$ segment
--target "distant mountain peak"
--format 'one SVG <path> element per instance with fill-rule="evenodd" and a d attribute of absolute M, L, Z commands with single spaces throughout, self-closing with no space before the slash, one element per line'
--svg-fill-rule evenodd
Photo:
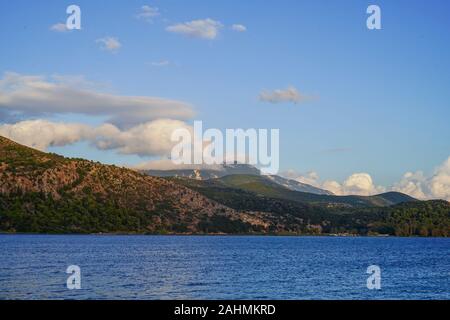
<path fill-rule="evenodd" d="M 331 192 L 320 188 L 315 187 L 311 185 L 300 182 L 296 180 L 290 179 L 275 175 L 271 175 L 267 177 L 278 184 L 283 186 L 291 190 L 316 194 L 323 195 L 335 195 Z"/>
<path fill-rule="evenodd" d="M 209 174 L 251 172 L 249 174 L 232 174 L 213 179 L 199 180 L 206 171 L 194 168 L 194 179 L 150 177 L 132 170 L 81 159 L 73 159 L 39 151 L 0 137 L 0 232 L 79 233 L 157 233 L 208 234 L 212 233 L 267 234 L 333 234 L 344 232 L 359 234 L 386 233 L 395 235 L 448 236 L 450 223 L 450 203 L 443 201 L 433 201 L 421 202 L 401 193 L 391 192 L 374 196 L 339 196 L 295 191 L 288 188 L 312 188 L 310 186 L 276 176 L 259 175 L 256 168 L 240 164 L 224 164 L 220 170 L 210 170 Z M 410 223 L 414 215 L 414 226 Z"/>
<path fill-rule="evenodd" d="M 208 166 L 194 168 L 190 169 L 186 168 L 165 170 L 143 170 L 143 172 L 151 176 L 168 177 L 180 177 L 198 180 L 204 180 L 215 179 L 230 175 L 250 175 L 261 176 L 261 171 L 257 168 L 248 164 L 239 163 L 236 161 L 232 163 L 228 163 L 224 162 L 222 165 Z M 299 182 L 295 180 L 288 179 L 275 175 L 267 175 L 266 177 L 278 184 L 290 190 L 310 193 L 322 195 L 333 195 L 332 192 L 315 187 L 311 185 Z"/>

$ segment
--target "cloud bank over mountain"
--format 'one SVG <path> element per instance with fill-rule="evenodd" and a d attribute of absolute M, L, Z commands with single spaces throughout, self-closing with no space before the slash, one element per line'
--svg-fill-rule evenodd
<path fill-rule="evenodd" d="M 195 114 L 193 106 L 186 102 L 151 96 L 128 96 L 104 92 L 95 84 L 89 82 L 82 77 L 29 75 L 7 72 L 0 80 L 0 134 L 15 141 L 44 151 L 50 147 L 70 145 L 79 142 L 87 142 L 92 146 L 100 150 L 113 150 L 121 154 L 134 155 L 145 157 L 168 157 L 174 144 L 170 138 L 174 129 L 185 128 L 192 131 L 191 126 L 187 123 Z M 375 183 L 370 174 L 363 172 L 354 173 L 341 182 L 330 180 L 321 180 L 316 172 L 301 174 L 294 171 L 283 172 L 283 176 L 332 192 L 337 195 L 371 195 L 391 190 L 405 193 L 420 199 L 433 199 L 438 198 L 450 200 L 450 156 L 427 177 L 422 171 L 406 172 L 399 181 L 389 186 L 380 186 Z M 297 103 L 307 99 L 293 87 L 289 87 L 285 90 L 264 91 L 259 98 L 263 101 L 274 103 L 286 102 Z M 53 121 L 48 118 L 72 114 L 105 119 L 103 123 L 97 125 L 75 122 Z M 208 30 L 202 37 L 216 37 L 215 31 Z"/>
<path fill-rule="evenodd" d="M 450 155 L 446 160 L 435 169 L 432 175 L 426 177 L 422 171 L 404 173 L 402 179 L 391 186 L 380 186 L 375 184 L 370 174 L 366 173 L 355 173 L 351 175 L 341 183 L 334 180 L 328 180 L 322 181 L 316 172 L 309 172 L 305 174 L 298 173 L 294 170 L 290 170 L 280 173 L 281 176 L 314 186 L 323 189 L 330 191 L 337 195 L 362 195 L 364 196 L 377 194 L 389 191 L 395 191 L 407 194 L 418 199 L 444 199 L 450 202 Z"/>
<path fill-rule="evenodd" d="M 11 124 L 4 124 L 0 125 L 0 135 L 25 145 L 44 151 L 49 147 L 70 145 L 79 142 L 86 141 L 98 149 L 103 150 L 115 150 L 122 154 L 133 154 L 143 156 L 168 156 L 174 144 L 170 138 L 172 133 L 175 129 L 184 128 L 190 130 L 190 126 L 180 120 L 161 119 L 148 122 L 126 129 L 121 129 L 113 124 L 107 123 L 97 126 L 93 126 L 76 123 L 53 122 L 46 120 L 39 119 L 35 120 L 27 120 Z"/>

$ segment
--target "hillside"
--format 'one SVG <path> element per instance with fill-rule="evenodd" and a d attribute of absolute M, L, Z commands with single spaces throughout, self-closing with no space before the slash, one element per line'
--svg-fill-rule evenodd
<path fill-rule="evenodd" d="M 254 176 L 261 177 L 261 171 L 255 167 L 247 164 L 236 163 L 230 164 L 225 163 L 221 165 L 199 166 L 195 169 L 183 169 L 161 170 L 142 170 L 142 172 L 152 176 L 186 178 L 198 180 L 207 180 L 220 178 L 231 175 Z M 334 195 L 329 191 L 325 190 L 294 180 L 288 179 L 275 175 L 267 175 L 263 177 L 271 180 L 275 183 L 293 191 L 297 191 L 322 195 Z"/>
<path fill-rule="evenodd" d="M 253 184 L 248 188 L 248 180 L 242 176 L 230 176 L 223 179 L 219 179 L 204 181 L 176 178 L 172 178 L 214 200 L 236 210 L 247 212 L 257 212 L 261 211 L 270 212 L 270 219 L 274 222 L 271 229 L 276 233 L 282 233 L 287 231 L 291 233 L 311 233 L 326 234 L 347 233 L 364 235 L 369 234 L 386 234 L 402 236 L 450 236 L 450 203 L 442 200 L 424 201 L 414 201 L 401 202 L 413 198 L 393 192 L 373 197 L 362 197 L 363 204 L 378 203 L 378 206 L 370 205 L 362 206 L 358 201 L 352 205 L 353 197 L 342 197 L 345 201 L 352 200 L 348 203 L 299 201 L 297 197 L 291 196 L 292 199 L 283 198 L 285 190 L 273 191 L 270 187 Z M 387 205 L 388 202 L 396 202 L 396 205 Z M 251 181 L 255 184 L 255 179 L 251 176 Z M 283 228 L 278 227 L 283 223 Z"/>
<path fill-rule="evenodd" d="M 149 170 L 142 170 L 142 172 L 147 174 L 151 176 L 166 177 L 180 177 L 199 180 L 205 180 L 219 178 L 228 175 L 238 174 L 257 175 L 261 174 L 260 170 L 251 165 L 235 163 L 229 164 L 225 164 L 220 165 L 200 166 L 195 169 L 184 169 L 162 170 L 151 169 Z"/>
<path fill-rule="evenodd" d="M 0 136 L 0 230 L 9 231 L 30 232 L 198 232 L 201 225 L 209 222 L 212 216 L 219 217 L 226 223 L 243 225 L 246 231 L 251 230 L 251 226 L 245 221 L 250 220 L 256 225 L 264 223 L 257 219 L 223 206 L 188 188 L 165 179 L 143 175 L 132 170 L 116 167 L 79 159 L 68 159 L 57 155 L 41 152 L 15 143 Z"/>
<path fill-rule="evenodd" d="M 339 206 L 362 207 L 373 206 L 380 207 L 393 205 L 404 202 L 416 201 L 416 199 L 404 194 L 396 192 L 390 192 L 373 196 L 340 196 L 294 191 L 275 182 L 270 177 L 250 175 L 230 175 L 218 179 L 205 182 L 205 187 L 209 188 L 215 185 L 221 185 L 232 188 L 236 188 L 256 193 L 256 194 L 279 199 L 296 201 L 304 203 L 332 206 Z"/>
<path fill-rule="evenodd" d="M 321 189 L 305 183 L 302 183 L 298 181 L 290 179 L 275 175 L 268 175 L 267 178 L 284 187 L 294 191 L 297 191 L 310 193 L 322 195 L 333 195 L 333 193 L 327 190 Z"/>
<path fill-rule="evenodd" d="M 146 233 L 155 234 L 168 233 L 209 234 L 213 233 L 254 234 L 324 234 L 347 233 L 364 235 L 382 233 L 404 236 L 418 235 L 423 236 L 450 236 L 450 204 L 445 201 L 418 201 L 404 202 L 413 199 L 401 194 L 391 193 L 370 197 L 342 197 L 310 194 L 290 190 L 264 177 L 252 175 L 234 175 L 204 181 L 182 178 L 169 178 L 153 177 L 131 170 L 80 159 L 72 159 L 31 149 L 0 137 L 0 232 L 75 233 Z"/>

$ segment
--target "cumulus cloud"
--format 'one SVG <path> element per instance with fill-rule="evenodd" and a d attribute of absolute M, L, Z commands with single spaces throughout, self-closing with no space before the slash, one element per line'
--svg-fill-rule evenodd
<path fill-rule="evenodd" d="M 139 19 L 142 19 L 147 21 L 150 22 L 156 17 L 160 15 L 159 9 L 156 7 L 152 7 L 147 5 L 143 5 L 140 10 L 140 12 L 135 16 Z"/>
<path fill-rule="evenodd" d="M 375 184 L 371 176 L 367 173 L 355 173 L 346 178 L 342 183 L 332 180 L 321 181 L 317 172 L 309 172 L 304 175 L 293 170 L 289 170 L 281 173 L 282 176 L 291 179 L 330 191 L 337 195 L 365 195 L 363 196 L 373 195 L 389 191 L 395 191 L 404 193 L 421 200 L 434 199 L 442 199 L 450 201 L 450 156 L 446 161 L 437 167 L 432 175 L 427 177 L 422 171 L 412 172 L 406 172 L 399 181 L 390 186 L 379 186 Z"/>
<path fill-rule="evenodd" d="M 52 122 L 47 120 L 38 119 L 22 121 L 14 124 L 6 124 L 0 125 L 0 135 L 25 145 L 44 151 L 49 147 L 56 146 L 63 146 L 82 141 L 87 141 L 100 150 L 115 150 L 122 154 L 133 154 L 143 156 L 168 156 L 172 148 L 175 143 L 171 141 L 171 135 L 174 130 L 181 128 L 185 128 L 191 131 L 191 127 L 182 121 L 166 119 L 160 119 L 138 125 L 129 129 L 123 130 L 111 124 L 107 123 L 96 127 L 77 123 Z"/>
<path fill-rule="evenodd" d="M 222 165 L 218 164 L 207 165 L 205 164 L 176 164 L 169 159 L 162 159 L 153 161 L 143 162 L 131 168 L 138 170 L 205 170 L 222 171 L 226 169 Z"/>
<path fill-rule="evenodd" d="M 100 38 L 96 40 L 96 44 L 97 42 L 99 44 L 101 49 L 104 50 L 114 53 L 118 52 L 122 45 L 118 39 L 114 37 L 103 37 L 105 38 Z"/>
<path fill-rule="evenodd" d="M 394 184 L 392 190 L 406 193 L 419 199 L 444 199 L 450 201 L 450 157 L 448 157 L 446 161 L 436 168 L 433 174 L 429 177 L 425 176 L 422 171 L 412 172 L 407 172 L 398 183 Z"/>
<path fill-rule="evenodd" d="M 172 135 L 175 130 L 185 129 L 193 137 L 193 127 L 180 120 L 160 119 L 140 124 L 127 129 L 121 129 L 111 123 L 106 123 L 96 126 L 77 123 L 53 122 L 48 120 L 39 119 L 21 121 L 14 124 L 0 124 L 0 135 L 22 144 L 44 151 L 53 146 L 65 146 L 80 142 L 86 142 L 100 150 L 114 150 L 121 154 L 144 156 L 156 156 L 163 157 L 167 159 L 141 163 L 137 168 L 142 169 L 196 169 L 223 170 L 222 165 L 223 157 L 220 163 L 212 164 L 191 165 L 187 164 L 176 164 L 170 160 L 172 149 L 180 141 L 172 141 Z M 197 151 L 204 159 L 208 158 L 208 163 L 214 163 L 213 158 L 205 151 L 210 142 L 198 140 L 195 141 L 203 146 L 198 150 L 193 147 L 194 141 L 187 142 L 186 147 L 192 148 L 192 157 Z M 229 164 L 235 159 L 230 156 L 226 159 Z"/>
<path fill-rule="evenodd" d="M 450 157 L 448 157 L 446 161 L 440 166 L 436 170 L 430 181 L 430 190 L 433 197 L 439 198 L 446 199 L 450 201 Z"/>
<path fill-rule="evenodd" d="M 169 65 L 170 63 L 170 61 L 168 60 L 159 60 L 161 61 L 156 61 L 149 63 L 152 65 L 150 66 L 159 67 L 165 67 Z"/>
<path fill-rule="evenodd" d="M 427 179 L 422 171 L 418 171 L 414 173 L 410 172 L 405 173 L 401 180 L 393 185 L 392 190 L 404 193 L 409 195 L 418 199 L 425 199 L 429 193 Z"/>
<path fill-rule="evenodd" d="M 92 87 L 92 85 L 80 79 L 57 77 L 48 78 L 40 76 L 30 76 L 13 73 L 6 73 L 0 81 L 0 110 L 13 114 L 20 114 L 28 116 L 35 116 L 53 114 L 67 114 L 71 113 L 95 116 L 103 116 L 108 117 L 108 122 L 120 126 L 132 126 L 141 123 L 163 118 L 179 120 L 185 120 L 193 116 L 193 109 L 188 103 L 156 97 L 142 96 L 123 96 L 99 92 Z"/>
<path fill-rule="evenodd" d="M 53 25 L 50 28 L 51 31 L 58 32 L 66 32 L 70 30 L 68 29 L 67 28 L 67 27 L 65 23 L 57 23 Z"/>
<path fill-rule="evenodd" d="M 241 24 L 233 24 L 231 27 L 232 30 L 238 32 L 245 32 L 247 30 L 246 26 L 245 26 Z"/>
<path fill-rule="evenodd" d="M 341 183 L 331 180 L 321 181 L 319 175 L 313 171 L 303 174 L 298 173 L 293 170 L 290 170 L 285 172 L 281 173 L 282 176 L 291 179 L 323 189 L 330 191 L 337 195 L 364 195 L 364 196 L 382 193 L 387 190 L 383 187 L 374 185 L 372 178 L 368 173 L 355 173 L 351 175 Z"/>
<path fill-rule="evenodd" d="M 375 186 L 373 182 L 372 177 L 367 173 L 354 173 L 345 180 L 340 187 L 340 190 L 336 190 L 335 194 L 340 194 L 344 195 L 347 194 L 362 195 L 366 196 L 381 193 L 386 191 L 385 187 L 379 186 Z"/>
<path fill-rule="evenodd" d="M 120 153 L 125 154 L 134 154 L 142 156 L 163 155 L 168 156 L 172 148 L 175 143 L 171 141 L 171 136 L 173 131 L 184 128 L 191 130 L 190 126 L 180 120 L 162 119 L 153 121 L 138 125 L 127 130 L 121 130 L 113 125 L 109 124 L 105 124 L 94 130 L 95 144 L 99 149 L 106 150 L 116 150 Z"/>
<path fill-rule="evenodd" d="M 316 186 L 319 188 L 330 191 L 331 192 L 336 195 L 344 195 L 342 191 L 342 187 L 340 183 L 336 181 L 332 180 L 327 180 L 322 183 Z"/>
<path fill-rule="evenodd" d="M 72 144 L 81 140 L 88 139 L 91 135 L 91 128 L 85 125 L 81 124 L 54 123 L 44 120 L 27 120 L 12 124 L 6 124 L 0 125 L 0 135 L 30 147 L 44 151 L 51 146 L 62 146 Z"/>
<path fill-rule="evenodd" d="M 273 104 L 286 102 L 289 103 L 294 103 L 296 104 L 305 101 L 309 99 L 309 97 L 302 95 L 294 86 L 290 86 L 285 89 L 279 89 L 271 91 L 265 91 L 261 92 L 259 96 L 259 100 L 264 102 L 275 103 Z"/>
<path fill-rule="evenodd" d="M 223 162 L 229 163 L 233 163 L 238 158 L 237 162 L 242 164 L 246 163 L 245 159 L 245 155 L 241 154 L 233 155 L 235 154 L 225 154 L 219 151 L 220 157 L 220 161 L 219 163 L 212 161 L 214 160 L 205 150 L 209 143 L 198 140 L 197 143 L 203 143 L 203 147 L 199 150 L 195 150 L 192 144 L 185 146 L 187 147 L 191 147 L 192 157 L 194 157 L 195 152 L 199 152 L 196 154 L 204 159 L 204 163 L 200 164 L 194 164 L 176 163 L 170 159 L 164 159 L 154 160 L 143 162 L 138 165 L 131 167 L 138 170 L 199 170 L 222 171 L 227 169 L 223 166 Z M 194 129 L 191 127 L 185 128 L 192 131 Z M 208 159 L 210 164 L 206 163 L 205 159 Z M 192 158 L 192 163 L 194 159 Z"/>
<path fill-rule="evenodd" d="M 215 39 L 218 35 L 220 29 L 224 26 L 220 22 L 209 18 L 205 19 L 195 20 L 189 22 L 181 23 L 169 26 L 165 29 L 169 32 L 181 34 L 191 37 L 199 38 L 204 39 L 211 40 Z"/>
<path fill-rule="evenodd" d="M 299 182 L 311 185 L 315 187 L 320 187 L 319 175 L 314 171 L 307 172 L 306 174 L 301 174 L 294 170 L 288 170 L 281 173 L 279 174 L 282 176 L 288 179 L 296 180 Z"/>

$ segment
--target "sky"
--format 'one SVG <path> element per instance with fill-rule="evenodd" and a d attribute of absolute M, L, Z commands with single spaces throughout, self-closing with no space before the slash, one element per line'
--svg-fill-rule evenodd
<path fill-rule="evenodd" d="M 371 194 L 392 190 L 401 191 L 420 198 L 450 198 L 450 18 L 450 3 L 446 1 L 378 1 L 278 1 L 209 1 L 205 0 L 173 1 L 18 1 L 0 1 L 0 133 L 22 143 L 65 155 L 130 166 L 164 157 L 167 152 L 167 137 L 174 128 L 192 125 L 194 120 L 201 120 L 205 128 L 280 128 L 280 170 L 284 176 L 329 189 L 338 194 Z M 73 3 L 81 8 L 81 30 L 67 30 L 64 25 L 68 16 L 65 9 Z M 381 8 L 381 30 L 368 30 L 366 8 L 373 3 Z"/>

